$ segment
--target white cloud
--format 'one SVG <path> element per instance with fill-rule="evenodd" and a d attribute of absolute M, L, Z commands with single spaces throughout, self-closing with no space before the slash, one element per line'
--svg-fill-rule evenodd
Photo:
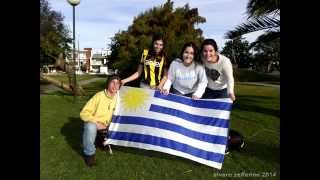
<path fill-rule="evenodd" d="M 155 6 L 158 6 L 166 2 L 166 0 L 81 0 L 80 4 L 76 7 L 76 34 L 80 34 L 80 48 L 88 47 L 99 48 L 105 48 L 110 41 L 111 37 L 120 30 L 127 30 L 128 26 L 132 24 L 133 18 L 139 14 Z M 174 0 L 174 7 L 180 7 L 188 3 L 191 8 L 198 8 L 199 14 L 206 18 L 206 23 L 198 25 L 203 31 L 204 38 L 214 38 L 217 42 L 219 47 L 223 46 L 225 41 L 224 36 L 225 33 L 246 20 L 246 5 L 249 0 Z M 65 22 L 72 33 L 72 7 L 67 2 L 67 0 L 48 0 L 54 10 L 59 11 L 65 16 Z M 248 34 L 248 39 L 249 41 L 255 38 L 256 34 Z"/>

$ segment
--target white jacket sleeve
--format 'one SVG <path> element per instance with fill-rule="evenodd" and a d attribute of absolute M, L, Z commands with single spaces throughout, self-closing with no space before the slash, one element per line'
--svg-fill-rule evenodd
<path fill-rule="evenodd" d="M 205 70 L 203 66 L 199 67 L 198 76 L 198 83 L 197 88 L 195 92 L 192 94 L 194 95 L 200 98 L 201 98 L 204 93 L 207 86 L 208 81 L 206 75 Z M 201 65 L 197 65 L 199 66 Z"/>
<path fill-rule="evenodd" d="M 167 79 L 163 87 L 163 89 L 168 91 L 169 93 L 172 83 L 173 82 L 169 79 Z"/>
<path fill-rule="evenodd" d="M 228 94 L 234 94 L 234 83 L 233 70 L 232 65 L 230 60 L 228 59 L 229 60 L 225 61 L 223 68 L 224 73 L 227 78 L 227 90 Z"/>
<path fill-rule="evenodd" d="M 174 69 L 175 69 L 174 62 L 174 60 L 170 65 L 168 72 L 168 77 L 164 84 L 163 89 L 167 90 L 169 93 L 172 84 L 175 78 Z"/>

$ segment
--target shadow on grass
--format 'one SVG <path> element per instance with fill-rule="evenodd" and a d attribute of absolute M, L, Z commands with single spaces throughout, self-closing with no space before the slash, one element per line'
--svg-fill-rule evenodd
<path fill-rule="evenodd" d="M 241 111 L 245 111 L 256 112 L 269 115 L 279 117 L 280 119 L 280 109 L 275 109 L 263 107 L 262 105 L 256 104 L 258 103 L 262 103 L 264 102 L 259 102 L 259 98 L 262 101 L 266 99 L 275 99 L 271 97 L 252 96 L 239 96 L 238 101 L 235 102 L 233 106 L 234 109 L 237 109 Z"/>
<path fill-rule="evenodd" d="M 40 85 L 50 85 L 51 83 L 46 81 L 40 80 Z"/>
<path fill-rule="evenodd" d="M 245 148 L 241 150 L 240 153 L 246 156 L 253 157 L 255 157 L 263 161 L 270 163 L 274 163 L 279 164 L 280 162 L 280 150 L 279 146 L 274 145 L 274 146 L 266 144 L 259 142 L 249 141 L 245 141 L 246 143 L 244 147 Z"/>
<path fill-rule="evenodd" d="M 64 137 L 65 136 L 66 141 L 72 149 L 76 152 L 81 156 L 82 156 L 82 145 L 81 147 L 82 141 L 83 123 L 83 121 L 78 117 L 69 117 L 69 121 L 62 126 L 61 133 Z"/>

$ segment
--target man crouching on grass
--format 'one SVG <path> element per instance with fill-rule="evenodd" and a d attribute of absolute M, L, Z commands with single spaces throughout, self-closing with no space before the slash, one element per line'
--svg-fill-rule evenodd
<path fill-rule="evenodd" d="M 83 148 L 84 156 L 86 164 L 90 167 L 96 165 L 95 152 L 96 151 L 95 142 L 98 130 L 106 129 L 111 121 L 113 112 L 115 108 L 117 99 L 117 93 L 120 87 L 120 81 L 121 79 L 117 76 L 113 76 L 107 79 L 106 85 L 106 89 L 95 94 L 85 105 L 80 113 L 80 118 L 84 121 L 83 144 Z"/>

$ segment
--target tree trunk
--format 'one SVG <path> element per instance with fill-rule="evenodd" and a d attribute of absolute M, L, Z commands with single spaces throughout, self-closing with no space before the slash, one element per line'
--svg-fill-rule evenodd
<path fill-rule="evenodd" d="M 82 87 L 77 84 L 78 87 L 74 90 L 72 86 L 71 87 L 68 83 L 64 83 L 51 77 L 49 77 L 40 73 L 40 80 L 43 80 L 48 82 L 60 88 L 61 88 L 66 91 L 76 95 L 79 96 L 80 96 L 84 95 L 84 91 Z"/>
<path fill-rule="evenodd" d="M 272 69 L 271 70 L 273 62 L 272 60 L 269 60 L 267 64 L 267 73 L 270 73 Z"/>
<path fill-rule="evenodd" d="M 233 73 L 235 82 L 239 82 L 239 76 L 237 75 L 239 75 L 238 71 L 238 67 L 237 64 L 234 64 L 232 65 L 233 69 Z"/>

